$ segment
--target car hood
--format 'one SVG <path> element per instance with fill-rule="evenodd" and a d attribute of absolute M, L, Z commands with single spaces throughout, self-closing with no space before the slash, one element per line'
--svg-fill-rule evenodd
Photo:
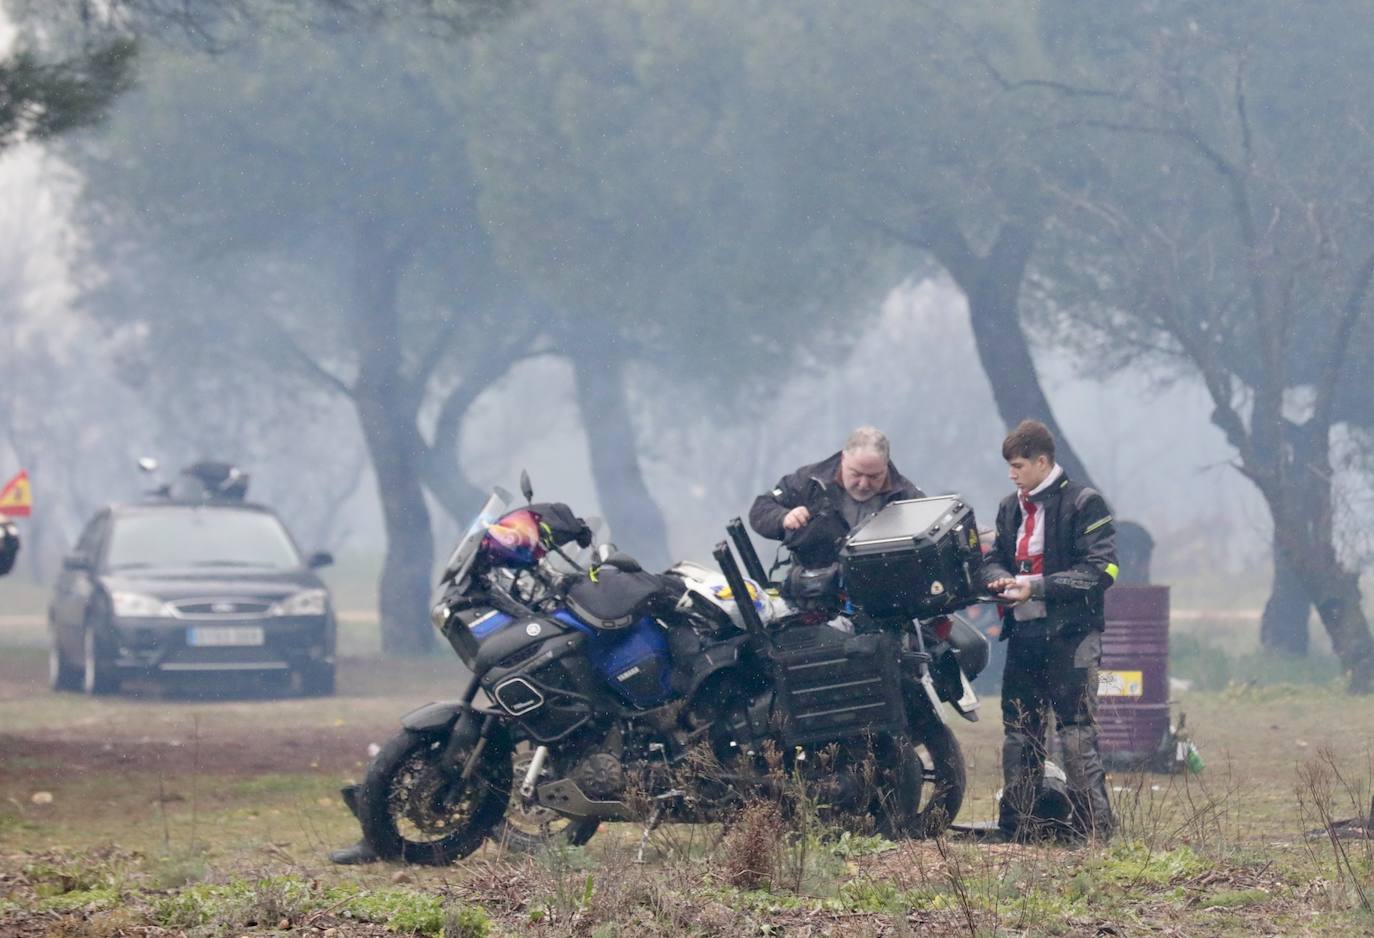
<path fill-rule="evenodd" d="M 251 597 L 275 601 L 305 589 L 323 588 L 323 583 L 313 571 L 304 570 L 271 571 L 236 569 L 209 574 L 204 569 L 186 570 L 167 569 L 154 571 L 147 570 L 107 573 L 100 578 L 108 590 L 141 593 L 167 601 L 203 597 Z"/>

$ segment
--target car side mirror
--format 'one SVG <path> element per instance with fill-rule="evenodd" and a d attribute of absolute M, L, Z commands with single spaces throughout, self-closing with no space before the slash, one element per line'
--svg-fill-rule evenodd
<path fill-rule="evenodd" d="M 64 556 L 62 563 L 64 570 L 73 571 L 90 571 L 92 567 L 91 561 L 84 555 L 75 553 Z"/>
<path fill-rule="evenodd" d="M 334 559 L 331 553 L 326 551 L 318 551 L 310 555 L 307 562 L 307 566 L 312 569 L 317 569 L 329 566 L 334 563 Z"/>

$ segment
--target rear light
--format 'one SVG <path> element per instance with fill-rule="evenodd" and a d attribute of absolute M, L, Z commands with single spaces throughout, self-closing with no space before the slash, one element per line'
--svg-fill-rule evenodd
<path fill-rule="evenodd" d="M 948 617 L 940 617 L 935 619 L 930 623 L 931 629 L 936 638 L 941 641 L 947 641 L 952 631 L 953 621 Z"/>

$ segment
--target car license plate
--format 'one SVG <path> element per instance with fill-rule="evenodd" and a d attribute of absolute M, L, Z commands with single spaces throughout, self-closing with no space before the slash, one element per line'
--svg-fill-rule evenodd
<path fill-rule="evenodd" d="M 261 626 L 225 626 L 221 627 L 199 627 L 188 629 L 187 645 L 199 647 L 248 646 L 260 646 L 264 644 L 264 632 Z"/>

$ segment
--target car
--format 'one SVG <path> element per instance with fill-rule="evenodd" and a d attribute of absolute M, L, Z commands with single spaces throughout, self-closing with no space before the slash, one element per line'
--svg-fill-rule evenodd
<path fill-rule="evenodd" d="M 86 524 L 73 552 L 65 557 L 49 610 L 50 682 L 55 690 L 81 690 L 92 695 L 114 693 L 128 680 L 230 674 L 272 679 L 302 695 L 321 696 L 335 692 L 336 621 L 327 588 L 315 571 L 333 562 L 330 554 L 320 551 L 305 558 L 279 517 L 270 508 L 244 500 L 247 476 L 224 463 L 198 463 L 142 501 L 105 507 Z"/>

